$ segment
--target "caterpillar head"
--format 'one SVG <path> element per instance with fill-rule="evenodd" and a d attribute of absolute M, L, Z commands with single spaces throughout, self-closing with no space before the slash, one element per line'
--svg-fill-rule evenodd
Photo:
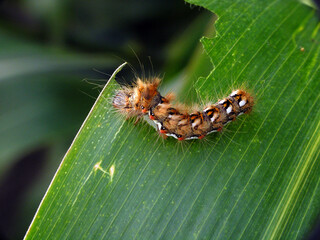
<path fill-rule="evenodd" d="M 157 89 L 159 85 L 161 80 L 159 78 L 155 78 L 150 81 L 145 82 L 140 79 L 137 80 L 137 88 L 139 93 L 140 99 L 138 108 L 139 106 L 139 110 L 144 114 L 145 114 L 153 107 L 157 105 L 161 102 L 161 96 Z"/>

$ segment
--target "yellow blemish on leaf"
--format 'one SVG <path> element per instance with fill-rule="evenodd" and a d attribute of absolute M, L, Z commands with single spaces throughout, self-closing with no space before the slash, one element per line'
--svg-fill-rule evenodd
<path fill-rule="evenodd" d="M 112 181 L 115 170 L 115 166 L 113 165 L 112 165 L 109 170 L 109 174 L 111 178 L 111 182 Z"/>
<path fill-rule="evenodd" d="M 104 169 L 100 166 L 101 162 L 100 160 L 99 162 L 94 165 L 94 171 L 96 172 L 98 170 L 102 171 L 104 173 L 109 175 L 110 176 L 110 180 L 112 181 L 114 174 L 115 170 L 115 166 L 114 164 L 109 168 L 109 172 Z"/>
<path fill-rule="evenodd" d="M 101 162 L 102 161 L 99 162 L 94 165 L 94 169 L 95 171 L 100 170 L 103 172 L 108 174 L 108 172 L 107 172 L 100 166 Z"/>

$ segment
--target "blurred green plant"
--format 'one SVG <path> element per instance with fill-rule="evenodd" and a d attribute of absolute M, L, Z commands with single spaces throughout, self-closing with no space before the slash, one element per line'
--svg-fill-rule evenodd
<path fill-rule="evenodd" d="M 257 101 L 254 113 L 228 126 L 224 134 L 210 135 L 208 142 L 196 140 L 178 144 L 173 138 L 162 142 L 152 127 L 142 123 L 136 126 L 118 116 L 111 106 L 110 99 L 117 85 L 113 76 L 97 100 L 62 162 L 42 202 L 26 235 L 25 239 L 67 239 L 71 238 L 100 239 L 173 239 L 303 239 L 311 230 L 319 213 L 320 129 L 319 99 L 320 95 L 319 69 L 320 47 L 319 23 L 314 10 L 296 1 L 244 1 L 189 0 L 194 4 L 205 7 L 219 16 L 216 22 L 217 35 L 214 39 L 203 37 L 201 41 L 207 54 L 214 66 L 208 76 L 199 78 L 193 86 L 201 99 L 211 99 L 215 95 L 227 95 L 233 87 L 244 86 L 255 92 Z M 186 75 L 192 76 L 194 69 L 190 70 Z M 183 84 L 190 85 L 191 79 Z"/>

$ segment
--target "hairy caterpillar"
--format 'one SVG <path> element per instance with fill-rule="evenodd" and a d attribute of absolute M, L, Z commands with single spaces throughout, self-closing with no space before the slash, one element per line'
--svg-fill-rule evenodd
<path fill-rule="evenodd" d="M 113 101 L 113 106 L 128 117 L 141 116 L 148 114 L 150 119 L 156 123 L 159 133 L 165 136 L 171 136 L 179 140 L 201 139 L 212 132 L 221 131 L 224 125 L 236 119 L 236 117 L 244 113 L 249 113 L 252 109 L 254 102 L 253 97 L 245 91 L 239 89 L 234 91 L 227 97 L 214 104 L 209 104 L 201 111 L 197 110 L 190 113 L 181 106 L 170 103 L 174 97 L 170 94 L 164 97 L 159 93 L 158 88 L 161 81 L 158 77 L 148 81 L 142 81 L 139 77 L 133 87 L 124 87 L 116 92 Z"/>

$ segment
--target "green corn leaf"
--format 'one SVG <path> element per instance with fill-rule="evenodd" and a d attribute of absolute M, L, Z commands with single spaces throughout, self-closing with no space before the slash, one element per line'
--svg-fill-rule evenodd
<path fill-rule="evenodd" d="M 315 10 L 296 1 L 287 0 L 249 1 L 245 0 L 233 1 L 198 0 L 188 2 L 204 7 L 218 15 L 215 26 L 217 35 L 214 39 L 202 38 L 201 42 L 214 67 L 208 76 L 196 80 L 194 86 L 201 99 L 216 100 L 229 94 L 232 88 L 243 87 L 256 95 L 256 105 L 252 114 L 239 117 L 237 121 L 230 123 L 222 134 L 213 134 L 207 137 L 207 141 L 194 140 L 180 143 L 171 138 L 161 140 L 152 126 L 146 123 L 135 124 L 120 117 L 111 106 L 111 98 L 117 85 L 112 77 L 96 102 L 62 162 L 44 198 L 26 235 L 26 239 L 219 239 L 301 239 L 308 236 L 314 225 L 319 213 L 320 139 L 320 63 L 320 44 L 319 25 Z"/>

